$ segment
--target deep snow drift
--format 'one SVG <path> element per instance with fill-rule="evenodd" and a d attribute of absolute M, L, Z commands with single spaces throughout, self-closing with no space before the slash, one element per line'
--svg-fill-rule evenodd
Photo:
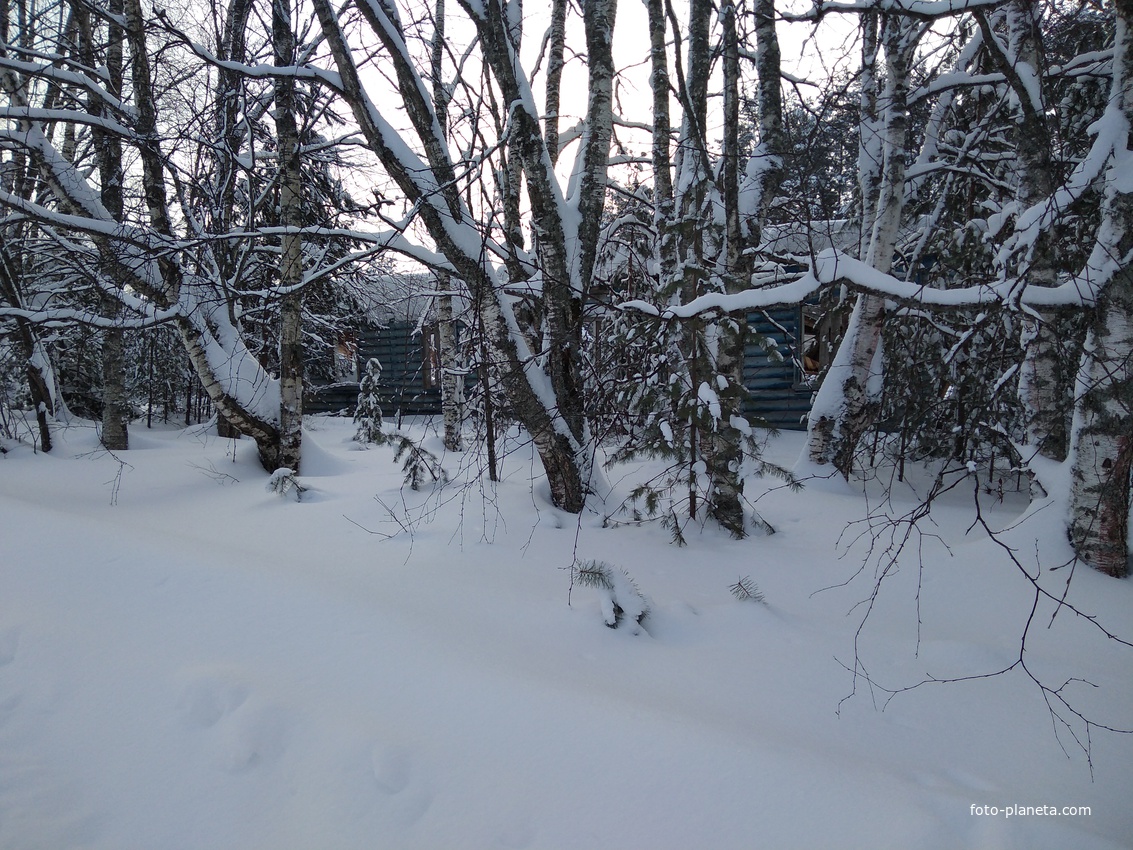
<path fill-rule="evenodd" d="M 548 507 L 528 452 L 516 444 L 499 487 L 469 482 L 472 457 L 446 457 L 453 483 L 427 493 L 404 490 L 391 448 L 357 446 L 347 421 L 317 418 L 306 435 L 303 502 L 268 493 L 251 444 L 190 431 L 135 431 L 121 461 L 98 449 L 93 427 L 72 426 L 48 457 L 9 442 L 0 470 L 0 849 L 213 850 L 513 848 L 1105 848 L 1133 846 L 1133 736 L 1089 729 L 1092 768 L 1071 732 L 1085 743 L 1086 727 L 1057 700 L 1060 695 L 1098 725 L 1133 727 L 1133 651 L 1106 637 L 1092 622 L 1042 602 L 1032 618 L 1033 587 L 974 520 L 970 485 L 942 497 L 883 584 L 860 631 L 879 567 L 868 556 L 867 504 L 900 515 L 917 503 L 903 484 L 888 507 L 852 488 L 816 481 L 799 493 L 754 479 L 747 490 L 779 533 L 736 542 L 715 531 L 690 531 L 688 548 L 677 548 L 657 523 L 603 529 L 601 515 L 566 516 Z M 599 559 L 626 571 L 652 604 L 641 633 L 605 628 L 598 590 L 572 585 L 572 563 Z M 1133 639 L 1133 585 L 1078 568 L 1066 599 L 1126 640 Z M 1038 510 L 1003 536 L 1027 568 L 1066 559 L 1057 506 Z M 850 674 L 855 662 L 885 689 L 994 671 L 1012 664 L 1029 617 L 1028 669 L 1058 694 L 1046 694 L 1022 671 L 889 694 Z M 985 516 L 994 529 L 1015 523 L 1026 504 L 1011 493 L 981 497 Z M 1089 807 L 1089 815 L 1007 814 L 1007 806 Z M 737 601 L 728 588 L 748 575 L 766 601 Z M 768 451 L 789 464 L 799 449 L 799 435 L 784 435 Z M 1043 585 L 1062 595 L 1070 567 L 1041 575 Z M 621 468 L 610 474 L 623 496 L 641 475 Z"/>

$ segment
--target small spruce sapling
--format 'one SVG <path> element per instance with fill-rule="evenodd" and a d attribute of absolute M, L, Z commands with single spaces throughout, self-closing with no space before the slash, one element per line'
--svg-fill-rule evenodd
<path fill-rule="evenodd" d="M 378 386 L 382 369 L 379 361 L 374 357 L 367 361 L 360 384 L 358 399 L 354 419 L 357 429 L 354 439 L 359 442 L 377 445 L 396 444 L 395 462 L 401 462 L 405 481 L 415 492 L 426 482 L 443 485 L 449 481 L 448 475 L 441 465 L 440 459 L 433 453 L 407 436 L 398 432 L 384 433 Z"/>
<path fill-rule="evenodd" d="M 580 585 L 598 590 L 605 622 L 608 628 L 617 628 L 624 622 L 633 623 L 634 634 L 641 632 L 641 625 L 650 611 L 650 604 L 633 579 L 623 570 L 601 561 L 589 560 L 575 564 L 575 575 Z"/>
<path fill-rule="evenodd" d="M 383 419 L 380 407 L 378 386 L 382 369 L 380 362 L 375 358 L 370 358 L 366 364 L 360 384 L 354 420 L 357 426 L 357 430 L 354 439 L 359 442 L 382 445 L 389 439 L 382 432 Z"/>
<path fill-rule="evenodd" d="M 387 441 L 396 441 L 398 446 L 393 462 L 403 461 L 404 483 L 408 484 L 416 492 L 427 481 L 432 484 L 444 485 L 449 481 L 448 475 L 442 466 L 439 458 L 432 452 L 403 434 L 396 433 L 387 438 Z"/>
<path fill-rule="evenodd" d="M 742 601 L 751 601 L 766 604 L 765 597 L 758 587 L 749 576 L 745 576 L 738 579 L 738 581 L 730 586 L 729 590 L 736 599 Z"/>
<path fill-rule="evenodd" d="M 283 467 L 272 473 L 266 486 L 267 492 L 277 494 L 282 498 L 290 495 L 298 502 L 307 488 L 302 485 L 292 469 Z"/>

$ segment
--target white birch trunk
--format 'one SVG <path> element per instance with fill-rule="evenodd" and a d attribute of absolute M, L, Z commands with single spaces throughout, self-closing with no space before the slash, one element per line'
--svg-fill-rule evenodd
<path fill-rule="evenodd" d="M 1117 0 L 1113 90 L 1109 110 L 1119 110 L 1125 126 L 1108 171 L 1098 246 L 1120 260 L 1120 265 L 1102 293 L 1089 334 L 1079 379 L 1071 441 L 1070 539 L 1078 557 L 1096 569 L 1112 576 L 1127 576 L 1129 569 L 1129 546 L 1130 476 L 1133 469 L 1133 151 L 1130 147 L 1129 127 L 1133 125 L 1133 0 Z"/>
<path fill-rule="evenodd" d="M 130 407 L 125 384 L 125 341 L 121 329 L 109 328 L 103 332 L 100 351 L 103 389 L 103 405 L 100 439 L 103 446 L 112 451 L 128 450 L 129 446 L 128 426 Z M 122 143 L 121 138 L 95 125 L 91 132 L 99 172 L 102 204 L 116 221 L 123 221 L 123 196 L 124 180 Z M 115 97 L 121 97 L 123 90 L 123 52 L 124 32 L 116 22 L 108 23 L 108 43 L 104 58 L 97 60 L 89 11 L 76 5 L 74 16 L 80 32 L 80 46 L 85 63 L 92 68 L 103 62 L 106 69 L 109 93 Z M 101 299 L 103 312 L 111 317 L 121 313 L 120 307 L 108 295 Z M 87 109 L 95 116 L 105 114 L 105 106 L 100 99 L 90 95 Z M 111 16 L 120 17 L 123 11 L 122 0 L 113 0 L 107 7 Z"/>
<path fill-rule="evenodd" d="M 552 0 L 549 36 L 546 93 L 545 138 L 549 157 L 552 165 L 556 164 L 559 154 L 559 133 L 561 93 L 561 83 L 564 66 L 566 31 L 567 0 Z"/>
<path fill-rule="evenodd" d="M 909 76 L 917 41 L 918 24 L 893 14 L 881 17 L 881 39 L 886 61 L 884 90 L 879 102 L 884 130 L 879 147 L 871 142 L 875 119 L 867 112 L 863 112 L 862 145 L 860 160 L 863 212 L 874 212 L 872 221 L 863 218 L 863 233 L 870 232 L 863 260 L 880 272 L 889 273 L 902 219 L 905 182 L 905 143 Z M 807 458 L 818 466 L 833 464 L 846 478 L 851 474 L 857 443 L 876 418 L 882 376 L 878 371 L 883 360 L 879 355 L 885 308 L 884 298 L 864 293 L 858 297 L 852 320 L 840 345 L 834 364 L 818 391 L 808 423 Z M 865 19 L 866 52 L 862 66 L 866 72 L 863 86 L 870 81 L 874 60 L 869 53 L 871 16 Z M 868 109 L 873 101 L 863 88 L 863 109 Z M 866 194 L 876 182 L 876 202 Z"/>
<path fill-rule="evenodd" d="M 1042 75 L 1046 69 L 1042 48 L 1041 7 L 1026 0 L 1012 0 L 1004 8 L 1007 42 L 1003 51 L 986 16 L 977 16 L 991 57 L 1007 79 L 1018 105 L 1014 129 L 1016 200 L 1022 211 L 1054 195 L 1056 167 L 1053 161 L 1054 145 L 1043 98 Z M 1025 352 L 1017 390 L 1023 408 L 1026 441 L 1044 456 L 1057 460 L 1065 459 L 1068 439 L 1067 400 L 1069 389 L 1058 374 L 1058 338 L 1051 326 L 1054 314 L 1029 312 L 1023 314 L 1022 344 Z M 1058 282 L 1052 234 L 1047 229 L 1010 271 L 1025 278 L 1028 285 L 1050 287 Z"/>
<path fill-rule="evenodd" d="M 297 475 L 300 471 L 301 459 L 304 365 L 302 338 L 302 292 L 299 287 L 303 277 L 301 237 L 296 233 L 287 233 L 281 237 L 281 251 L 279 263 L 279 286 L 282 293 L 279 349 L 280 371 L 279 447 L 276 468 L 287 468 Z M 279 181 L 280 224 L 286 228 L 300 228 L 303 221 L 299 135 L 296 120 L 295 79 L 282 74 L 274 80 L 275 116 L 280 174 Z M 285 68 L 295 63 L 295 40 L 292 28 L 290 0 L 272 0 L 272 19 L 274 63 Z"/>
<path fill-rule="evenodd" d="M 443 427 L 443 443 L 447 451 L 456 452 L 463 451 L 463 379 L 458 367 L 452 297 L 449 293 L 452 287 L 451 276 L 445 272 L 438 272 L 437 277 L 437 333 L 438 357 L 441 374 L 441 392 Z M 447 114 L 448 96 L 443 80 L 443 50 L 445 38 L 446 8 L 445 0 L 435 0 L 434 11 L 435 26 L 431 45 L 430 68 L 433 91 L 433 107 L 442 133 L 447 132 Z"/>

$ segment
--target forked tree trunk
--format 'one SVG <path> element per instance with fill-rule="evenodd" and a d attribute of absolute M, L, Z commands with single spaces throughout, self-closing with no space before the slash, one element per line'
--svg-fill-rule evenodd
<path fill-rule="evenodd" d="M 611 113 L 613 0 L 589 0 L 584 15 L 590 76 L 587 137 L 583 144 L 575 209 L 569 211 L 549 160 L 540 117 L 533 111 L 526 79 L 520 75 L 515 53 L 515 22 L 502 0 L 461 0 L 461 5 L 476 26 L 486 69 L 491 73 L 508 108 L 509 148 L 523 165 L 542 274 L 541 304 L 549 342 L 545 371 L 527 349 L 506 294 L 496 290 L 501 278 L 480 251 L 484 235 L 462 204 L 455 169 L 424 84 L 407 50 L 398 10 L 392 0 L 372 0 L 358 5 L 362 16 L 388 53 L 398 84 L 398 106 L 403 107 L 416 138 L 412 145 L 386 122 L 370 100 L 334 9 L 327 0 L 312 1 L 339 73 L 342 93 L 371 149 L 419 213 L 437 249 L 444 254 L 456 275 L 464 280 L 480 313 L 513 413 L 531 434 L 549 479 L 553 504 L 569 512 L 581 512 L 592 471 L 584 412 L 578 343 L 581 293 L 589 283 L 604 196 L 612 117 Z M 409 151 L 414 148 L 423 152 L 423 160 Z"/>
<path fill-rule="evenodd" d="M 263 402 L 277 393 L 272 381 L 244 345 L 237 330 L 219 310 L 224 310 L 224 290 L 216 281 L 196 280 L 193 287 L 184 287 L 181 266 L 163 250 L 176 241 L 166 195 L 165 164 L 157 134 L 157 117 L 150 56 L 145 36 L 145 22 L 139 0 L 124 0 L 121 20 L 130 57 L 133 132 L 130 136 L 138 155 L 141 184 L 151 230 L 136 230 L 137 241 L 130 243 L 107 234 L 106 226 L 115 220 L 83 176 L 60 153 L 45 133 L 43 123 L 27 116 L 16 120 L 23 146 L 38 172 L 38 190 L 53 194 L 61 212 L 92 221 L 91 235 L 112 278 L 161 310 L 176 304 L 182 309 L 172 320 L 184 343 L 188 357 L 217 411 L 238 429 L 256 440 L 263 466 L 275 470 L 279 452 L 278 406 L 273 411 Z M 26 91 L 13 71 L 0 68 L 0 88 L 15 107 L 27 108 Z M 156 248 L 145 244 L 151 239 Z"/>
<path fill-rule="evenodd" d="M 269 472 L 280 467 L 281 434 L 278 422 L 278 408 L 270 413 L 257 404 L 257 395 L 269 391 L 257 384 L 269 382 L 269 378 L 240 340 L 238 330 L 227 317 L 216 312 L 220 305 L 201 302 L 198 296 L 192 299 L 190 311 L 174 320 L 190 360 L 215 409 L 233 428 L 255 440 L 261 465 Z M 157 118 L 149 56 L 145 39 L 145 22 L 139 0 L 124 0 L 127 44 L 130 50 L 134 97 L 137 110 L 136 129 L 144 195 L 152 227 L 162 236 L 173 237 L 173 230 L 165 188 L 164 165 L 156 134 Z M 154 294 L 158 303 L 164 305 L 176 302 L 182 297 L 181 271 L 176 265 L 157 260 L 163 274 L 162 291 Z M 227 368 L 243 369 L 245 362 L 254 376 L 249 387 L 249 376 L 241 376 L 236 384 L 222 372 Z"/>

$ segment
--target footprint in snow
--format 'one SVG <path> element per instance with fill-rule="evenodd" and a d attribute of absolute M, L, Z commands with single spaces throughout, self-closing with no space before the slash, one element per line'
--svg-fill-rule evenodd
<path fill-rule="evenodd" d="M 211 728 L 227 715 L 236 710 L 246 702 L 250 692 L 247 685 L 229 676 L 221 674 L 207 674 L 198 677 L 186 686 L 178 706 L 180 716 L 187 726 L 203 729 Z"/>
<path fill-rule="evenodd" d="M 248 684 L 233 671 L 220 671 L 194 675 L 184 688 L 177 707 L 184 726 L 207 733 L 206 750 L 214 767 L 229 773 L 242 773 L 276 761 L 288 747 L 291 723 L 287 712 L 279 706 L 266 703 L 256 698 Z"/>
<path fill-rule="evenodd" d="M 20 644 L 20 635 L 21 631 L 19 627 L 13 627 L 6 629 L 0 630 L 0 666 L 4 666 L 14 661 Z"/>
<path fill-rule="evenodd" d="M 524 850 L 533 846 L 536 838 L 536 832 L 529 819 L 525 814 L 515 813 L 500 830 L 497 842 L 498 846 L 511 850 Z"/>
<path fill-rule="evenodd" d="M 371 752 L 371 763 L 373 775 L 378 788 L 388 802 L 387 815 L 393 822 L 402 827 L 407 827 L 420 820 L 429 809 L 433 801 L 433 794 L 429 784 L 416 779 L 412 758 L 406 750 L 400 747 L 388 745 L 376 745 Z"/>
<path fill-rule="evenodd" d="M 218 760 L 219 766 L 229 773 L 242 773 L 274 762 L 286 751 L 289 737 L 290 723 L 284 711 L 276 706 L 244 707 L 225 723 L 222 750 Z"/>
<path fill-rule="evenodd" d="M 387 794 L 394 795 L 403 791 L 409 785 L 411 770 L 410 760 L 407 752 L 398 747 L 384 746 L 379 745 L 374 748 L 371 759 L 374 776 L 379 788 Z"/>

